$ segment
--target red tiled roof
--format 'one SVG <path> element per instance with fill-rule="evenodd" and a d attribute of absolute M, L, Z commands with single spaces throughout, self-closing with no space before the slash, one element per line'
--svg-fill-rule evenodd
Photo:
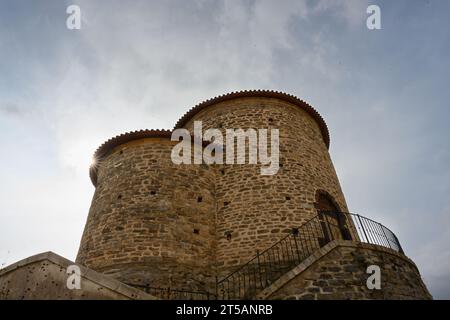
<path fill-rule="evenodd" d="M 298 106 L 312 116 L 319 126 L 325 143 L 328 149 L 330 142 L 329 132 L 325 122 L 318 112 L 310 105 L 304 101 L 292 95 L 277 91 L 265 90 L 247 90 L 243 91 L 233 92 L 215 97 L 199 103 L 182 116 L 175 125 L 174 129 L 182 128 L 193 116 L 202 110 L 217 103 L 237 98 L 248 97 L 263 97 L 280 99 L 291 103 Z M 97 165 L 100 159 L 106 155 L 110 151 L 117 146 L 134 140 L 146 138 L 170 138 L 172 131 L 168 130 L 150 130 L 131 131 L 114 137 L 108 140 L 97 149 L 94 154 L 94 163 L 90 168 L 90 177 L 95 187 L 97 183 Z"/>
<path fill-rule="evenodd" d="M 325 143 L 328 149 L 329 148 L 330 140 L 328 128 L 324 120 L 316 110 L 309 104 L 295 96 L 278 91 L 266 90 L 246 90 L 244 91 L 232 92 L 209 99 L 198 104 L 192 108 L 179 119 L 174 128 L 181 128 L 196 114 L 202 110 L 217 103 L 237 98 L 248 97 L 260 97 L 275 98 L 289 102 L 298 106 L 312 116 L 316 121 L 320 128 Z"/>
<path fill-rule="evenodd" d="M 97 182 L 97 165 L 101 158 L 103 157 L 110 151 L 117 146 L 134 140 L 146 138 L 166 138 L 170 139 L 171 135 L 171 130 L 140 130 L 138 131 L 133 131 L 122 134 L 114 137 L 110 139 L 105 142 L 95 151 L 94 156 L 94 164 L 90 168 L 89 172 L 92 183 L 96 186 Z"/>

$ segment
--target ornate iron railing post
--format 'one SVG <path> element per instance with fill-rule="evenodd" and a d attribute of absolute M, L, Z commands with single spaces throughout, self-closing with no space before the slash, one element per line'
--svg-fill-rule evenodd
<path fill-rule="evenodd" d="M 216 274 L 215 279 L 215 293 L 216 299 L 219 299 L 218 292 L 218 278 Z"/>
<path fill-rule="evenodd" d="M 257 257 L 257 261 L 259 273 L 260 283 L 261 284 L 261 288 L 263 288 L 263 277 L 261 269 L 260 255 L 259 250 L 256 250 Z"/>
<path fill-rule="evenodd" d="M 297 240 L 297 236 L 299 235 L 299 229 L 297 228 L 293 228 L 292 230 L 292 234 L 294 238 L 294 244 L 295 242 L 296 251 L 299 264 L 301 261 L 300 251 L 299 248 Z"/>

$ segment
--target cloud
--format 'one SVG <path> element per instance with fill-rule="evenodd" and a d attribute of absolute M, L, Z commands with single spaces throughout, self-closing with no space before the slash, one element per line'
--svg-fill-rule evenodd
<path fill-rule="evenodd" d="M 0 106 L 0 113 L 2 113 L 6 115 L 19 116 L 23 114 L 24 112 L 24 110 L 16 104 L 14 103 L 6 103 L 1 105 Z"/>

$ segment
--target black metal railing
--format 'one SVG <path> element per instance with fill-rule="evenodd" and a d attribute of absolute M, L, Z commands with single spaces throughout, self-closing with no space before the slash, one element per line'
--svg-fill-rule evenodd
<path fill-rule="evenodd" d="M 142 285 L 127 283 L 127 285 L 137 288 L 146 292 L 154 296 L 164 300 L 207 300 L 216 299 L 215 295 L 208 292 L 196 291 L 192 291 L 181 289 L 175 289 L 168 287 L 154 287 L 147 285 Z"/>
<path fill-rule="evenodd" d="M 216 283 L 216 298 L 221 299 L 249 299 L 253 297 L 260 291 L 269 286 L 280 277 L 300 263 L 316 251 L 331 241 L 339 239 L 381 245 L 403 253 L 401 246 L 395 234 L 383 225 L 372 220 L 356 214 L 339 212 L 323 211 L 299 227 L 293 228 L 290 233 L 267 249 L 261 252 L 257 251 L 256 256 L 238 269 Z"/>
<path fill-rule="evenodd" d="M 357 231 L 360 242 L 374 244 L 390 248 L 401 253 L 404 253 L 399 241 L 395 234 L 389 229 L 380 223 L 368 218 L 355 214 L 347 213 L 352 218 L 353 224 Z"/>

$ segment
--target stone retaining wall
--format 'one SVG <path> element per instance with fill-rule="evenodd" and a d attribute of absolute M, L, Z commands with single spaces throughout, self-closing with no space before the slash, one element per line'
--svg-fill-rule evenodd
<path fill-rule="evenodd" d="M 402 254 L 390 249 L 375 245 L 351 242 L 342 240 L 330 242 L 305 261 L 279 279 L 273 284 L 258 295 L 256 299 L 312 299 L 316 300 L 329 299 L 433 299 L 422 281 L 420 274 L 414 262 Z M 376 265 L 380 267 L 381 273 L 381 290 L 369 290 L 366 284 L 367 278 L 371 275 L 366 272 L 369 265 Z"/>

